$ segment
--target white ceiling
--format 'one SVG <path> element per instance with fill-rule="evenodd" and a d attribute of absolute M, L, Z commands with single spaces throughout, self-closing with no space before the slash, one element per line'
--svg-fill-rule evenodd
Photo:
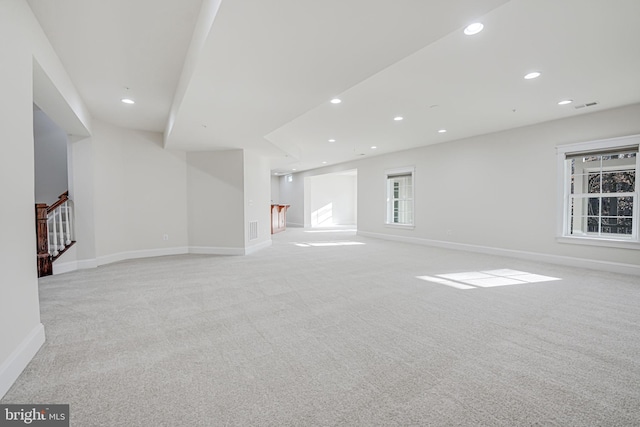
<path fill-rule="evenodd" d="M 88 108 L 95 117 L 122 127 L 163 132 L 178 80 L 201 6 L 203 0 L 27 0 L 29 4 Z M 124 97 L 136 98 L 136 104 L 132 106 L 119 102 Z"/>
<path fill-rule="evenodd" d="M 393 151 L 453 140 L 629 104 L 640 102 L 640 0 L 623 0 L 398 0 L 393 2 L 373 0 L 221 0 L 27 0 L 94 117 L 125 127 L 165 132 L 165 147 L 186 150 L 253 149 L 271 157 L 274 172 L 298 171 Z M 465 25 L 480 20 L 486 28 L 476 36 L 463 35 Z M 523 80 L 523 76 L 534 69 L 543 73 L 537 80 Z M 119 103 L 124 95 L 136 99 L 135 106 Z M 557 102 L 568 97 L 575 103 L 558 107 Z M 333 96 L 344 100 L 340 105 L 328 103 Z M 213 23 L 204 15 L 217 9 Z M 197 24 L 209 26 L 193 36 Z M 595 101 L 596 107 L 574 108 Z M 405 118 L 400 122 L 392 120 L 397 114 Z M 167 127 L 171 109 L 174 115 Z"/>

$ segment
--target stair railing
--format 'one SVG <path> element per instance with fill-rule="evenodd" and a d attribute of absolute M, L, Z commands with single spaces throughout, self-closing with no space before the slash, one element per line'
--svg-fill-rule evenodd
<path fill-rule="evenodd" d="M 68 197 L 68 191 L 59 196 L 59 200 L 50 206 L 43 204 L 36 204 L 36 222 L 37 244 L 38 277 L 46 276 L 52 274 L 52 263 L 76 242 L 73 239 L 73 211 L 71 201 Z"/>

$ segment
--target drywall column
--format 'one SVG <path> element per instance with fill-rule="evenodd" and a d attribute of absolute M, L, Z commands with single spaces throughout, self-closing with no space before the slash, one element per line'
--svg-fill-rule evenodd
<path fill-rule="evenodd" d="M 75 262 L 74 268 L 90 268 L 96 266 L 95 224 L 95 208 L 94 165 L 93 142 L 92 138 L 84 138 L 80 140 L 68 143 L 69 187 L 70 196 L 74 206 L 74 227 L 76 244 L 54 265 L 54 274 L 56 274 L 56 264 L 63 265 L 69 262 Z"/>
<path fill-rule="evenodd" d="M 242 150 L 227 150 L 229 151 L 193 152 L 187 153 L 187 205 L 189 248 L 191 253 L 242 255 L 245 249 L 244 180 L 244 155 Z M 268 198 L 268 186 L 265 192 Z"/>
<path fill-rule="evenodd" d="M 4 226 L 0 248 L 0 397 L 2 397 L 38 350 L 44 341 L 44 328 L 40 322 L 35 251 L 36 245 L 35 228 L 33 112 L 32 96 L 32 56 L 30 47 L 23 30 L 26 11 L 22 2 L 1 2 L 0 7 L 0 39 L 6 41 L 0 44 L 0 55 L 4 64 L 0 69 L 0 116 L 3 120 L 0 132 L 3 153 L 0 157 L 0 191 L 3 196 L 4 205 L 0 213 L 1 222 Z"/>
<path fill-rule="evenodd" d="M 292 173 L 291 180 L 283 179 L 280 180 L 279 195 L 278 203 L 290 205 L 290 207 L 287 212 L 287 226 L 301 227 L 305 226 L 305 219 L 304 215 L 305 209 L 305 176 L 301 173 L 293 174 Z"/>
<path fill-rule="evenodd" d="M 162 134 L 154 132 L 125 129 L 96 120 L 94 124 L 92 142 L 94 161 L 95 223 L 97 261 L 99 265 L 125 259 L 187 253 L 186 166 L 186 153 L 162 148 Z"/>
<path fill-rule="evenodd" d="M 279 176 L 272 176 L 271 179 L 271 203 L 279 203 L 280 195 L 280 180 L 283 178 Z"/>
<path fill-rule="evenodd" d="M 245 226 L 245 253 L 249 253 L 267 246 L 271 245 L 270 222 L 271 184 L 269 163 L 266 158 L 259 155 L 248 150 L 244 150 L 244 194 L 245 204 L 244 208 Z M 255 235 L 251 234 L 252 224 L 254 228 Z"/>

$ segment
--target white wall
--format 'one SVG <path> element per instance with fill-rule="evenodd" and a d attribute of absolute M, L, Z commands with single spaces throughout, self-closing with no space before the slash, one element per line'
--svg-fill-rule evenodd
<path fill-rule="evenodd" d="M 34 148 L 32 128 L 32 99 L 30 47 L 22 39 L 20 21 L 30 24 L 23 10 L 3 4 L 0 13 L 0 39 L 6 41 L 0 44 L 0 55 L 3 59 L 3 65 L 0 70 L 0 116 L 4 119 L 0 131 L 3 153 L 0 157 L 0 186 L 6 205 L 0 212 L 0 223 L 5 224 L 0 251 L 0 395 L 4 395 L 13 380 L 15 358 L 20 357 L 30 343 L 26 342 L 40 327 L 35 251 L 34 182 Z"/>
<path fill-rule="evenodd" d="M 270 182 L 271 184 L 271 193 L 270 202 L 275 204 L 279 203 L 280 195 L 280 180 L 283 178 L 279 176 L 271 176 Z"/>
<path fill-rule="evenodd" d="M 49 205 L 55 203 L 60 195 L 69 189 L 67 170 L 67 147 L 68 139 L 65 131 L 57 125 L 42 111 L 34 108 L 33 115 L 34 149 L 35 161 L 35 199 L 37 203 L 45 203 Z"/>
<path fill-rule="evenodd" d="M 2 62 L 0 69 L 0 117 L 4 118 L 0 131 L 3 154 L 0 158 L 0 191 L 7 202 L 5 208 L 0 211 L 0 223 L 5 224 L 0 247 L 0 398 L 5 393 L 44 342 L 44 328 L 40 322 L 35 251 L 33 103 L 34 103 L 33 77 L 34 57 L 57 86 L 58 95 L 72 103 L 68 109 L 82 117 L 85 124 L 89 122 L 85 109 L 61 64 L 26 2 L 21 0 L 2 0 L 0 4 L 0 54 Z"/>
<path fill-rule="evenodd" d="M 346 178 L 339 184 L 345 186 L 340 193 L 334 193 L 333 189 L 338 183 L 331 176 L 345 176 L 344 171 L 356 170 L 361 161 L 355 161 L 306 171 L 293 174 L 291 183 L 282 177 L 279 182 L 280 203 L 291 205 L 287 212 L 287 226 L 311 227 L 311 215 L 312 199 L 314 193 L 311 189 L 312 182 L 318 179 L 320 194 L 316 203 L 320 203 L 328 197 L 337 199 L 342 208 L 339 207 L 338 218 L 339 224 L 353 225 L 357 223 L 358 213 L 358 203 L 349 203 L 348 201 L 357 200 L 358 188 L 358 178 L 354 176 L 350 178 Z M 325 184 L 322 180 L 323 175 L 327 180 Z M 306 186 L 309 191 L 304 191 Z"/>
<path fill-rule="evenodd" d="M 242 150 L 231 150 L 227 151 L 203 152 L 187 152 L 188 235 L 190 249 L 196 253 L 243 254 L 245 245 L 244 184 L 244 156 Z"/>
<path fill-rule="evenodd" d="M 74 209 L 74 228 L 76 244 L 59 258 L 53 265 L 55 275 L 59 270 L 68 267 L 67 263 L 72 262 L 71 270 L 79 267 L 97 267 L 96 250 L 95 223 L 95 205 L 94 176 L 95 170 L 92 138 L 86 138 L 79 141 L 68 143 L 69 160 L 68 164 L 69 172 L 69 190 Z"/>
<path fill-rule="evenodd" d="M 308 205 L 305 210 L 305 224 L 309 224 L 313 227 L 320 226 L 345 225 L 352 225 L 356 224 L 357 200 L 357 176 L 353 174 L 337 173 L 339 174 L 326 174 L 309 177 L 308 185 L 305 190 L 309 192 Z"/>
<path fill-rule="evenodd" d="M 640 250 L 565 244 L 556 241 L 557 196 L 556 145 L 636 134 L 640 133 L 640 104 L 597 112 L 487 135 L 395 153 L 296 174 L 292 185 L 280 184 L 281 197 L 292 204 L 293 219 L 303 219 L 299 204 L 304 202 L 303 186 L 299 185 L 304 177 L 357 168 L 358 172 L 358 229 L 362 234 L 425 243 L 477 250 L 498 249 L 496 253 L 598 268 L 616 269 L 617 263 L 640 267 Z M 406 230 L 385 226 L 385 170 L 415 165 L 415 229 Z M 596 264 L 595 259 L 605 263 Z"/>
<path fill-rule="evenodd" d="M 287 181 L 284 177 L 280 178 L 279 183 L 279 198 L 278 203 L 283 204 L 290 205 L 287 211 L 286 218 L 288 227 L 294 226 L 301 227 L 305 226 L 305 190 L 305 178 L 309 176 L 313 176 L 313 172 L 310 171 L 293 174 L 291 182 Z"/>
<path fill-rule="evenodd" d="M 93 124 L 93 136 L 70 144 L 71 191 L 76 213 L 76 244 L 54 264 L 54 274 L 134 258 L 185 253 L 244 254 L 270 245 L 269 212 L 270 193 L 269 182 L 269 168 L 265 158 L 240 150 L 198 153 L 188 153 L 162 148 L 162 136 L 158 133 L 124 129 L 96 120 Z M 248 221 L 258 221 L 259 239 L 248 241 Z"/>
<path fill-rule="evenodd" d="M 557 181 L 556 170 L 556 145 L 640 133 L 640 104 L 628 107 L 594 113 L 522 128 L 394 154 L 372 159 L 358 168 L 361 187 L 359 193 L 360 215 L 358 224 L 360 230 L 376 233 L 402 235 L 418 238 L 535 253 L 640 265 L 640 252 L 633 250 L 583 246 L 556 242 Z M 415 230 L 396 230 L 384 226 L 382 208 L 384 198 L 383 169 L 415 165 Z"/>
<path fill-rule="evenodd" d="M 244 194 L 245 204 L 244 208 L 245 216 L 245 245 L 247 253 L 262 248 L 271 244 L 270 219 L 271 184 L 269 164 L 267 158 L 254 153 L 249 150 L 244 150 Z M 257 221 L 258 238 L 249 241 L 249 235 L 248 224 L 253 221 Z"/>
<path fill-rule="evenodd" d="M 123 129 L 98 121 L 94 121 L 92 142 L 94 171 L 95 241 L 98 264 L 144 255 L 179 253 L 184 253 L 188 244 L 187 225 L 187 207 L 186 187 L 187 177 L 185 152 L 162 149 L 162 137 L 161 133 Z"/>

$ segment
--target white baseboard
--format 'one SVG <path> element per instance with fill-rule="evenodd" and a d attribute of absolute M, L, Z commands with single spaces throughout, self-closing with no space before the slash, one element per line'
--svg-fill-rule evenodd
<path fill-rule="evenodd" d="M 215 247 L 202 247 L 198 246 L 167 248 L 122 252 L 99 257 L 95 259 L 72 261 L 64 263 L 53 263 L 53 275 L 84 269 L 95 268 L 99 266 L 126 260 L 162 256 L 188 254 L 227 255 L 245 255 L 253 253 L 272 245 L 272 240 L 268 240 L 245 248 Z"/>
<path fill-rule="evenodd" d="M 96 268 L 98 265 L 98 261 L 95 259 L 89 259 L 87 260 L 78 260 L 64 263 L 56 262 L 53 263 L 53 275 L 61 274 L 73 271 L 84 269 Z"/>
<path fill-rule="evenodd" d="M 105 256 L 97 257 L 97 263 L 98 266 L 131 259 L 147 258 L 152 257 L 185 254 L 189 252 L 187 247 L 176 247 L 172 248 L 166 248 L 132 251 L 122 252 Z"/>
<path fill-rule="evenodd" d="M 58 262 L 54 262 L 52 267 L 53 275 L 56 275 L 65 273 L 78 270 L 79 269 L 77 261 L 72 261 L 70 262 L 62 263 Z"/>
<path fill-rule="evenodd" d="M 89 259 L 87 260 L 79 260 L 77 261 L 77 265 L 78 269 L 84 269 L 95 268 L 99 265 L 96 259 Z"/>
<path fill-rule="evenodd" d="M 45 341 L 45 333 L 43 324 L 39 323 L 31 332 L 9 356 L 0 366 L 0 399 L 4 396 L 44 343 Z"/>
<path fill-rule="evenodd" d="M 272 240 L 270 239 L 251 246 L 246 247 L 244 253 L 246 255 L 248 255 L 254 253 L 263 249 L 271 246 L 272 244 Z"/>
<path fill-rule="evenodd" d="M 616 273 L 635 275 L 640 275 L 640 265 L 628 264 L 597 260 L 571 257 L 499 248 L 443 241 L 378 233 L 368 232 L 359 230 L 356 234 L 362 236 L 429 246 L 501 256 L 546 263 L 605 271 Z"/>
<path fill-rule="evenodd" d="M 287 222 L 286 226 L 289 227 L 300 228 L 304 228 L 304 224 L 297 223 L 293 222 Z"/>
<path fill-rule="evenodd" d="M 218 255 L 245 255 L 245 248 L 215 247 L 210 247 L 192 246 L 188 248 L 188 253 L 193 254 Z"/>
<path fill-rule="evenodd" d="M 99 266 L 121 261 L 132 259 L 146 258 L 159 256 L 176 255 L 189 253 L 187 247 L 175 247 L 173 248 L 166 248 L 134 251 L 122 252 L 99 257 L 92 259 L 79 260 L 62 263 L 58 262 L 54 262 L 53 267 L 53 275 L 60 274 L 78 270 L 95 268 Z"/>

